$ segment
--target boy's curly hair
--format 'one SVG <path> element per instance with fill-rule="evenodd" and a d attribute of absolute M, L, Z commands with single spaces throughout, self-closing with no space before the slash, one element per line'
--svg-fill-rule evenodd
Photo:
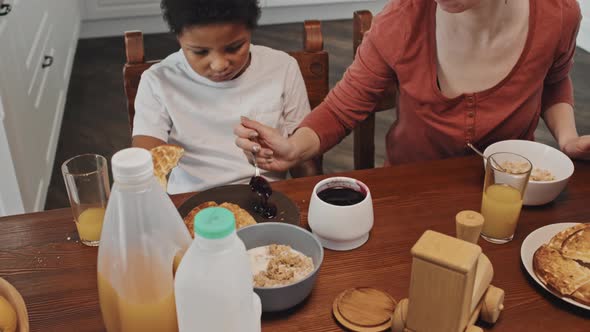
<path fill-rule="evenodd" d="M 178 35 L 182 33 L 184 29 L 191 26 L 218 23 L 242 23 L 250 30 L 256 28 L 260 13 L 260 8 L 258 4 L 258 0 L 161 0 L 161 7 L 164 19 L 172 32 Z"/>

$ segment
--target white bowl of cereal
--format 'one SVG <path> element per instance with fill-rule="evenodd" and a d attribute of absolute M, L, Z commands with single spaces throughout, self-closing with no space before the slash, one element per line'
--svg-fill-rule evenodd
<path fill-rule="evenodd" d="M 301 227 L 289 224 L 276 222 L 267 222 L 241 228 L 237 233 L 238 237 L 243 241 L 250 257 L 254 282 L 254 290 L 261 299 L 263 312 L 274 312 L 289 309 L 304 301 L 311 292 L 323 260 L 324 253 L 322 245 L 312 233 Z"/>
<path fill-rule="evenodd" d="M 529 183 L 526 189 L 523 202 L 524 205 L 533 206 L 546 204 L 556 199 L 566 186 L 574 171 L 574 164 L 567 155 L 557 149 L 541 143 L 525 140 L 505 140 L 493 144 L 484 150 L 484 155 L 487 157 L 495 153 L 502 152 L 507 152 L 519 154 L 529 160 L 533 167 Z M 518 168 L 518 165 L 500 165 L 504 167 L 513 167 Z"/>

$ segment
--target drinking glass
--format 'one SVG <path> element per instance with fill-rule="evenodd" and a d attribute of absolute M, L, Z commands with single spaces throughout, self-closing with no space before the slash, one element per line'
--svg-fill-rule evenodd
<path fill-rule="evenodd" d="M 98 246 L 106 207 L 110 191 L 107 160 L 102 156 L 94 154 L 84 154 L 73 157 L 62 164 L 62 172 L 67 190 L 75 222 L 81 242 L 89 246 Z"/>
<path fill-rule="evenodd" d="M 487 158 L 481 212 L 484 217 L 484 223 L 481 235 L 487 241 L 498 244 L 507 243 L 513 239 L 523 203 L 524 192 L 525 192 L 532 169 L 532 165 L 529 160 L 518 154 L 501 152 L 493 154 Z"/>

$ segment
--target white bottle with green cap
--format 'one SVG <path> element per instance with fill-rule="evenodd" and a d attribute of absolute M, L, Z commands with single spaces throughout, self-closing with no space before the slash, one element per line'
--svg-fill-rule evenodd
<path fill-rule="evenodd" d="M 244 244 L 236 235 L 234 215 L 228 210 L 220 207 L 212 207 L 200 211 L 195 217 L 194 221 L 195 239 L 185 254 L 176 274 L 175 283 L 175 295 L 178 320 L 180 332 L 208 331 L 206 332 L 261 332 L 261 304 L 258 295 L 253 292 L 253 279 L 248 256 Z"/>

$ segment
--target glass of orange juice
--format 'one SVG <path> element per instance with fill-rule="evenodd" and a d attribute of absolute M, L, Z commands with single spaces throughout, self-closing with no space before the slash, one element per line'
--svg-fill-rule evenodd
<path fill-rule="evenodd" d="M 107 160 L 102 156 L 94 154 L 82 154 L 69 159 L 62 164 L 62 172 L 67 190 L 75 222 L 81 242 L 89 246 L 98 246 L 100 241 L 100 236 L 106 207 L 110 191 Z"/>
<path fill-rule="evenodd" d="M 481 235 L 487 241 L 498 244 L 507 243 L 513 239 L 515 231 L 522 207 L 523 199 L 532 168 L 531 162 L 524 157 L 513 153 L 495 153 L 487 158 L 481 212 L 484 217 L 484 223 Z"/>

